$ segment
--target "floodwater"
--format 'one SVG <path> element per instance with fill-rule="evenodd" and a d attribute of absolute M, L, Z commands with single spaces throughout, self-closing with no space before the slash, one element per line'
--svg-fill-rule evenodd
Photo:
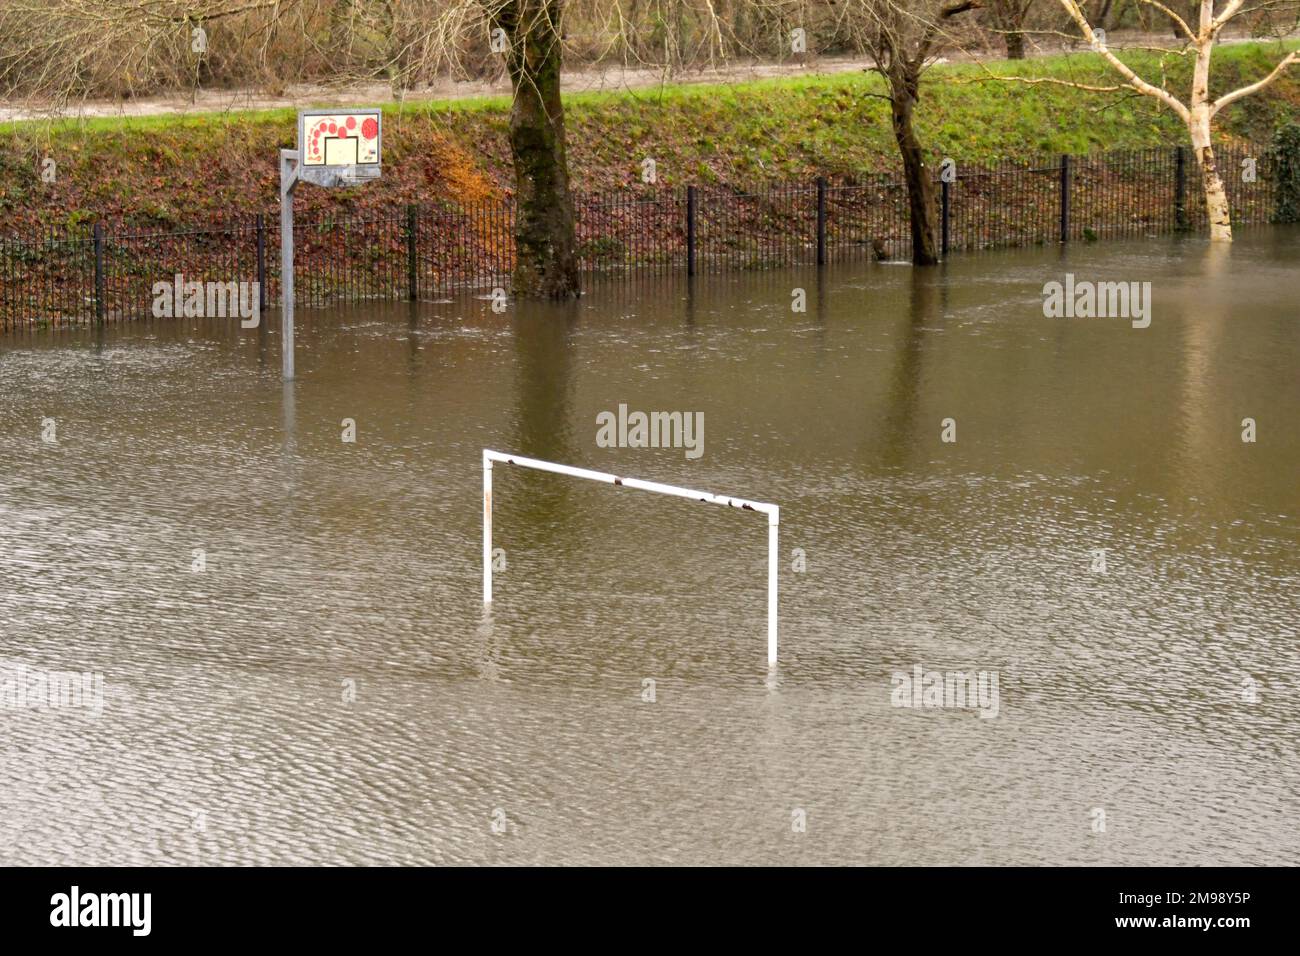
<path fill-rule="evenodd" d="M 0 676 L 75 670 L 102 677 L 102 706 L 40 708 L 11 694 L 0 715 L 0 863 L 500 863 L 1227 864 L 1300 863 L 1298 578 L 1300 574 L 1300 232 L 1257 229 L 1225 251 L 1198 241 L 1154 240 L 964 256 L 928 275 L 888 263 L 684 280 L 646 279 L 596 286 L 578 305 L 492 308 L 486 299 L 300 313 L 297 384 L 281 388 L 277 329 L 241 331 L 236 320 L 189 320 L 0 339 Z M 761 515 L 505 466 L 494 470 L 495 544 L 505 550 L 490 615 L 481 603 L 481 450 L 486 447 L 781 505 L 780 665 L 766 668 L 766 519 Z M 1043 317 L 1043 283 L 1075 279 L 1151 281 L 1151 321 Z M 704 449 L 598 447 L 596 415 L 627 409 L 704 413 Z M 897 707 L 895 688 L 915 670 L 985 674 L 981 706 Z M 806 289 L 807 312 L 791 311 L 793 288 Z"/>

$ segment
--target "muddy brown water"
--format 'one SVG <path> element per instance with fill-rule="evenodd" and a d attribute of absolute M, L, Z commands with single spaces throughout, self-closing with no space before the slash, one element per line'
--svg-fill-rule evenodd
<path fill-rule="evenodd" d="M 1297 863 L 1300 510 L 1300 232 L 1258 229 L 1224 251 L 1196 241 L 1157 240 L 967 256 L 925 276 L 897 264 L 596 285 L 578 305 L 492 308 L 482 299 L 299 312 L 297 384 L 281 387 L 277 331 L 202 320 L 0 338 L 0 676 L 69 671 L 103 676 L 102 707 L 0 708 L 0 863 L 550 863 Z M 480 598 L 480 452 L 485 447 L 777 503 L 782 507 L 781 662 L 765 667 L 766 527 L 762 516 L 501 466 L 495 471 L 496 539 L 506 558 L 490 615 Z M 1081 279 L 1151 281 L 1153 320 L 1044 318 L 1042 285 L 1069 272 Z M 704 451 L 598 447 L 596 415 L 627 408 L 704 413 Z M 997 676 L 997 717 L 970 707 L 894 707 L 895 675 L 916 669 Z M 793 288 L 806 289 L 807 312 L 790 311 Z M 341 442 L 343 418 L 356 421 L 356 442 Z M 1243 418 L 1256 420 L 1257 441 L 1242 442 Z"/>

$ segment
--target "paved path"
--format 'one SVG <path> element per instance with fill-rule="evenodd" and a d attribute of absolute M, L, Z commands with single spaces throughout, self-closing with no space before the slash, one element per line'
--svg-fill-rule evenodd
<path fill-rule="evenodd" d="M 31 104 L 0 108 L 0 122 L 60 116 L 85 117 L 175 115 L 306 106 L 354 106 L 396 103 L 390 87 L 382 83 L 366 83 L 337 88 L 308 84 L 288 87 L 282 94 L 270 95 L 253 90 L 222 90 L 200 91 L 192 98 L 187 94 L 144 98 L 128 101 L 78 101 L 61 110 Z M 716 68 L 692 70 L 667 77 L 661 70 L 617 67 L 574 69 L 564 75 L 565 92 L 637 90 L 652 89 L 666 82 L 676 84 L 722 85 L 763 78 L 808 75 L 832 75 L 869 69 L 874 61 L 866 57 L 819 57 L 778 63 L 767 61 L 732 61 Z M 451 100 L 509 94 L 508 80 L 503 76 L 494 79 L 470 81 L 443 80 L 407 94 L 408 101 Z M 1111 35 L 1111 48 L 1142 47 L 1170 48 L 1176 45 L 1169 34 L 1135 34 Z M 1004 58 L 990 53 L 959 53 L 947 58 L 951 61 L 997 61 Z M 1029 52 L 1030 57 L 1057 54 L 1069 48 L 1054 41 Z M 1220 43 L 1249 42 L 1249 38 L 1231 38 Z"/>

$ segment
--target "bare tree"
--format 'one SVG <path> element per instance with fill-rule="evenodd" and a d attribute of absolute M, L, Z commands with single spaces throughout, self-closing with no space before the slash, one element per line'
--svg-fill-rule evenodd
<path fill-rule="evenodd" d="M 920 98 L 920 82 L 922 74 L 938 55 L 948 37 L 945 26 L 951 19 L 980 5 L 979 0 L 850 0 L 860 40 L 873 58 L 873 67 L 886 81 L 893 133 L 900 153 L 908 195 L 913 264 L 936 265 L 940 258 L 936 230 L 935 194 L 930 172 L 925 163 L 925 151 L 914 129 L 914 113 Z"/>
<path fill-rule="evenodd" d="M 1195 26 L 1170 6 L 1157 0 L 1136 0 L 1166 15 L 1185 42 L 1183 54 L 1193 57 L 1191 85 L 1185 102 L 1165 87 L 1146 80 L 1108 48 L 1091 25 L 1078 0 L 1058 0 L 1088 42 L 1126 82 L 1118 86 L 1095 86 L 1064 80 L 1049 81 L 1094 91 L 1133 90 L 1153 98 L 1173 110 L 1187 127 L 1200 171 L 1212 239 L 1218 241 L 1232 241 L 1230 212 L 1223 180 L 1217 168 L 1212 141 L 1213 119 L 1223 108 L 1268 86 L 1300 58 L 1297 51 L 1288 52 L 1268 74 L 1261 79 L 1211 99 L 1210 94 L 1210 70 L 1214 47 L 1226 25 L 1246 13 L 1267 12 L 1288 4 L 1266 1 L 1247 7 L 1244 0 L 1228 0 L 1216 14 L 1216 0 L 1200 0 Z"/>

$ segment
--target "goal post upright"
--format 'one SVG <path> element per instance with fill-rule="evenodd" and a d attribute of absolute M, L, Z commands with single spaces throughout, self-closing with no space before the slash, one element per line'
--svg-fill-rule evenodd
<path fill-rule="evenodd" d="M 554 463 L 483 449 L 483 599 L 485 604 L 492 602 L 492 462 L 497 462 L 683 498 L 766 514 L 768 518 L 768 599 L 767 604 L 768 636 L 767 662 L 770 667 L 776 665 L 778 649 L 779 509 L 778 505 L 705 492 Z"/>
<path fill-rule="evenodd" d="M 492 519 L 493 515 L 492 502 L 492 460 L 489 456 L 489 452 L 485 450 L 483 454 L 483 543 L 483 600 L 485 604 L 492 602 Z"/>
<path fill-rule="evenodd" d="M 770 668 L 777 664 L 778 633 L 778 558 L 779 506 L 772 505 L 768 515 L 768 642 L 767 661 Z"/>

